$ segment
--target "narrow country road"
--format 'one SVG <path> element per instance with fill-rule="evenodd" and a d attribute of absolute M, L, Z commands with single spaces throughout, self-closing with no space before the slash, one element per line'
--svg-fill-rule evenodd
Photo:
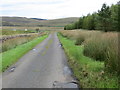
<path fill-rule="evenodd" d="M 61 82 L 65 83 L 66 82 L 70 82 L 74 79 L 71 76 L 71 72 L 68 67 L 66 57 L 62 48 L 61 48 L 59 40 L 57 36 L 57 33 L 53 33 L 49 35 L 47 39 L 46 39 L 41 43 L 37 45 L 37 46 L 22 57 L 17 63 L 13 65 L 2 74 L 2 88 L 53 88 L 53 84 L 57 81 L 61 83 Z M 69 86 L 71 86 L 70 88 L 72 87 L 72 85 Z M 73 88 L 74 86 L 73 84 Z"/>

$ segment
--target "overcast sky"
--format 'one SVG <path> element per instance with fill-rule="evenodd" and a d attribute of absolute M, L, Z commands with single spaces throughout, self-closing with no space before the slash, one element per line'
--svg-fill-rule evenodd
<path fill-rule="evenodd" d="M 62 18 L 69 17 L 79 17 L 83 15 L 87 15 L 88 13 L 92 13 L 99 10 L 102 6 L 103 3 L 106 3 L 108 5 L 115 4 L 120 0 L 0 0 L 1 1 L 0 4 L 1 8 L 0 9 L 0 16 L 19 16 L 32 18 L 31 17 L 37 18 L 50 19 Z"/>

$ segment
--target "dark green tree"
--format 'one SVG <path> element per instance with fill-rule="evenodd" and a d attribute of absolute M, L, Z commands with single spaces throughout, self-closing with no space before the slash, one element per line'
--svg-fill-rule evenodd
<path fill-rule="evenodd" d="M 118 7 L 118 31 L 120 31 L 120 1 L 117 3 Z"/>
<path fill-rule="evenodd" d="M 80 29 L 82 29 L 83 23 L 83 17 L 80 17 L 79 22 L 78 20 L 79 28 Z"/>
<path fill-rule="evenodd" d="M 66 30 L 66 26 L 64 26 L 64 30 Z"/>
<path fill-rule="evenodd" d="M 111 21 L 112 25 L 110 26 L 111 30 L 118 31 L 118 15 L 119 17 L 118 12 L 118 5 L 112 5 L 111 8 Z"/>
<path fill-rule="evenodd" d="M 78 29 L 82 29 L 97 30 L 101 30 L 106 32 L 109 31 L 120 31 L 120 2 L 119 2 L 115 5 L 110 6 L 110 7 L 105 4 L 104 3 L 102 7 L 100 11 L 99 9 L 98 12 L 94 12 L 93 14 L 88 14 L 87 16 L 83 16 L 79 18 L 79 21 L 76 21 L 76 22 L 72 24 L 66 25 L 64 29 L 67 30 Z"/>
<path fill-rule="evenodd" d="M 36 32 L 38 33 L 40 31 L 39 28 L 36 28 Z"/>
<path fill-rule="evenodd" d="M 99 22 L 101 26 L 102 30 L 106 31 L 105 32 L 109 31 L 110 27 L 109 29 L 110 25 L 110 19 L 111 21 L 110 16 L 111 18 L 111 12 L 110 7 L 105 4 L 104 3 L 101 9 L 101 10 L 98 11 L 99 18 Z"/>

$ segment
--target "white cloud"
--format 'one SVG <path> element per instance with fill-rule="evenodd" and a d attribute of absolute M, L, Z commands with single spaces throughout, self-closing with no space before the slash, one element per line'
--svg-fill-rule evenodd
<path fill-rule="evenodd" d="M 34 17 L 50 19 L 66 17 L 79 17 L 83 15 L 85 15 L 89 13 L 91 13 L 98 10 L 99 9 L 100 9 L 103 3 L 108 3 L 106 4 L 111 5 L 113 2 L 114 4 L 118 2 L 118 0 L 1 0 L 0 6 L 1 4 L 2 8 L 2 14 L 0 15 L 5 16 L 17 16 L 30 17 Z M 1 8 L 0 10 L 1 12 Z"/>

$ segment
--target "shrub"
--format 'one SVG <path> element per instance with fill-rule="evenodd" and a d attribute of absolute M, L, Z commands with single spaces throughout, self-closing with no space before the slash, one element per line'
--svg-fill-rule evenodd
<path fill-rule="evenodd" d="M 105 62 L 105 66 L 108 71 L 118 73 L 119 76 L 120 74 L 120 68 L 119 70 L 120 66 L 120 62 L 119 49 L 118 35 L 117 33 L 115 34 L 111 34 L 113 33 L 109 34 L 109 36 L 107 35 L 109 40 L 108 41 L 109 45 L 108 46 L 107 51 L 105 55 L 106 55 L 105 60 L 106 58 Z"/>
<path fill-rule="evenodd" d="M 85 40 L 85 36 L 83 35 L 79 35 L 76 40 L 75 45 L 81 45 Z"/>
<path fill-rule="evenodd" d="M 105 54 L 104 54 L 106 51 L 107 47 L 107 43 L 103 41 L 103 39 L 99 36 L 95 37 L 92 37 L 86 41 L 84 47 L 85 47 L 84 50 L 84 55 L 88 56 L 96 60 L 100 60 L 101 61 L 105 60 Z"/>

